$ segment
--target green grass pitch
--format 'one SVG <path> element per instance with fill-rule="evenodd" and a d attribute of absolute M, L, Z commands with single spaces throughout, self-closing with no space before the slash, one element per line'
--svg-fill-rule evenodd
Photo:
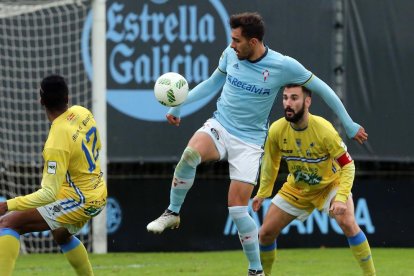
<path fill-rule="evenodd" d="M 169 275 L 203 275 L 207 276 L 214 275 L 247 275 L 247 261 L 241 251 L 222 251 L 220 252 L 158 253 L 114 253 L 98 255 L 94 254 L 89 255 L 96 276 L 105 275 Z M 327 275 L 346 276 L 362 275 L 357 264 L 348 248 L 342 248 L 330 249 L 323 248 L 319 249 L 279 249 L 278 258 L 273 269 L 273 275 L 306 276 L 315 275 L 322 276 Z M 37 275 L 76 275 L 62 254 L 30 254 L 19 256 L 13 276 L 28 275 L 32 276 Z M 403 276 L 414 275 L 414 249 L 399 249 L 373 248 L 372 251 L 378 275 Z"/>

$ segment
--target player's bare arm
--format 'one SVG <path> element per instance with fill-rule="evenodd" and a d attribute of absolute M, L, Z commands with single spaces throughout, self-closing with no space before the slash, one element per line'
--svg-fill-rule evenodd
<path fill-rule="evenodd" d="M 358 143 L 363 144 L 366 140 L 367 142 L 368 136 L 368 135 L 363 127 L 360 127 L 358 131 L 354 137 L 353 139 L 357 141 Z"/>

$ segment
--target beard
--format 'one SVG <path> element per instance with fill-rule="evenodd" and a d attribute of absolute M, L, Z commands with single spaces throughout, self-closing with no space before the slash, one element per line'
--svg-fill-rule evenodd
<path fill-rule="evenodd" d="M 247 48 L 243 49 L 242 48 L 243 53 L 243 55 L 241 51 L 237 51 L 238 55 L 237 56 L 238 60 L 244 60 L 248 59 L 253 55 L 253 51 L 250 49 L 245 49 Z"/>
<path fill-rule="evenodd" d="M 239 55 L 237 56 L 238 60 L 245 60 L 249 58 L 249 56 L 248 55 L 240 56 Z"/>
<path fill-rule="evenodd" d="M 299 122 L 303 117 L 305 110 L 305 103 L 303 103 L 303 105 L 301 109 L 296 112 L 292 109 L 290 108 L 286 108 L 284 114 L 285 119 L 290 122 L 295 123 Z M 292 116 L 288 116 L 287 113 L 288 112 L 292 112 L 293 114 Z"/>

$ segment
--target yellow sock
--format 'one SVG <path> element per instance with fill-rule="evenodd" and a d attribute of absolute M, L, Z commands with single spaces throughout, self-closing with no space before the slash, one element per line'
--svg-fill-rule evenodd
<path fill-rule="evenodd" d="M 265 276 L 267 276 L 271 275 L 273 264 L 276 258 L 277 247 L 276 240 L 273 244 L 265 246 L 261 245 L 260 246 L 260 257 Z"/>
<path fill-rule="evenodd" d="M 371 253 L 370 247 L 365 235 L 361 230 L 358 234 L 353 237 L 348 238 L 348 240 L 349 244 L 354 256 L 357 261 L 363 272 L 363 275 L 368 276 L 372 276 L 376 275 L 375 269 L 372 256 Z"/>
<path fill-rule="evenodd" d="M 70 242 L 66 244 L 61 246 L 62 251 L 67 259 L 78 275 L 83 276 L 92 276 L 93 272 L 92 267 L 89 260 L 87 251 L 86 249 L 80 240 L 73 236 Z"/>
<path fill-rule="evenodd" d="M 7 228 L 2 228 L 4 229 L 0 229 L 0 276 L 11 276 L 15 265 L 15 262 L 19 254 L 20 246 L 20 240 L 19 242 L 20 235 L 15 231 L 11 229 Z"/>

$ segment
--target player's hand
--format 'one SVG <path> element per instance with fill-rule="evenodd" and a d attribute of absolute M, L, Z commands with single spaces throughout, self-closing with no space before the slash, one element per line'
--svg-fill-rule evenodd
<path fill-rule="evenodd" d="M 255 196 L 253 200 L 252 205 L 253 211 L 257 212 L 260 208 L 264 200 L 264 198 L 262 198 Z"/>
<path fill-rule="evenodd" d="M 7 202 L 0 202 L 0 216 L 4 215 L 8 210 Z"/>
<path fill-rule="evenodd" d="M 339 215 L 342 215 L 346 212 L 347 208 L 347 204 L 339 201 L 334 201 L 331 205 L 329 211 L 329 215 L 332 217 Z"/>
<path fill-rule="evenodd" d="M 358 143 L 363 144 L 366 140 L 367 142 L 368 136 L 368 135 L 363 127 L 360 127 L 357 133 L 354 137 L 353 139 L 357 141 Z"/>
<path fill-rule="evenodd" d="M 180 123 L 180 118 L 178 118 L 170 114 L 167 114 L 166 117 L 169 123 L 169 124 L 174 125 L 178 127 Z"/>

